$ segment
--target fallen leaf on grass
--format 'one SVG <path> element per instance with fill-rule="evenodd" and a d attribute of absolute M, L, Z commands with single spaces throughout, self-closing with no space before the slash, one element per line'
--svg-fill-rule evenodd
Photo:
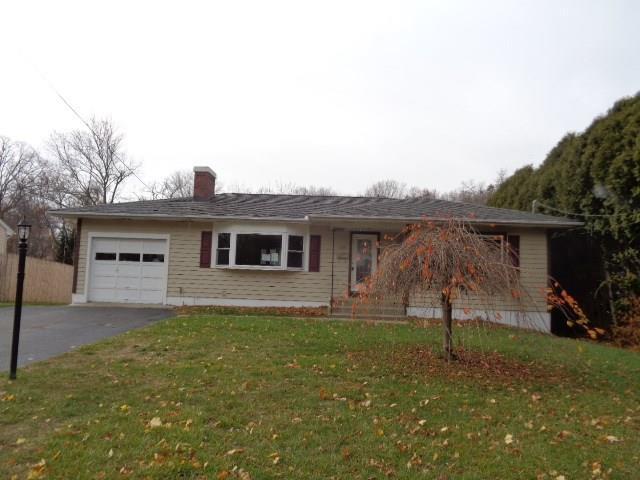
<path fill-rule="evenodd" d="M 323 388 L 320 388 L 319 395 L 321 400 L 329 400 L 331 397 L 329 393 Z"/>
<path fill-rule="evenodd" d="M 20 445 L 25 443 L 26 441 L 26 439 L 24 438 L 18 438 L 15 443 L 16 445 Z"/>
<path fill-rule="evenodd" d="M 350 459 L 352 455 L 352 454 L 351 450 L 347 447 L 344 447 L 342 450 L 342 457 L 345 461 Z"/>
<path fill-rule="evenodd" d="M 243 453 L 246 450 L 243 448 L 235 448 L 226 452 L 226 456 L 230 456 Z"/>
<path fill-rule="evenodd" d="M 157 428 L 162 426 L 162 422 L 160 418 L 158 417 L 154 417 L 149 421 L 148 426 L 151 428 Z"/>
<path fill-rule="evenodd" d="M 36 480 L 44 477 L 47 467 L 45 459 L 41 459 L 38 463 L 31 465 L 31 468 L 28 473 L 27 480 Z"/>

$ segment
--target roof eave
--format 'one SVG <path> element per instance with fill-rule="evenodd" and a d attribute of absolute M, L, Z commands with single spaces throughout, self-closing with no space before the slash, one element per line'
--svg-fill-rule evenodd
<path fill-rule="evenodd" d="M 551 221 L 547 222 L 542 221 L 518 220 L 490 219 L 482 219 L 466 217 L 462 219 L 469 223 L 488 225 L 520 226 L 548 228 L 569 228 L 582 226 L 584 222 L 574 221 L 559 221 L 555 222 Z M 404 223 L 409 222 L 431 221 L 436 222 L 444 222 L 450 220 L 450 218 L 444 217 L 430 217 L 426 216 L 418 217 L 377 216 L 376 217 L 360 216 L 322 215 L 308 215 L 309 220 L 320 220 L 333 221 L 337 220 L 362 221 L 395 221 Z"/>
<path fill-rule="evenodd" d="M 144 214 L 67 211 L 53 210 L 48 212 L 49 215 L 71 218 L 96 218 L 127 219 L 177 221 L 235 221 L 239 220 L 248 221 L 273 221 L 293 223 L 308 223 L 314 220 L 319 221 L 334 221 L 338 220 L 349 221 L 382 221 L 404 223 L 410 222 L 429 221 L 441 222 L 449 220 L 449 218 L 439 217 L 364 216 L 320 215 L 308 215 L 303 218 L 279 217 L 226 216 L 206 216 L 202 215 L 192 216 L 180 216 L 160 214 Z M 464 218 L 468 223 L 488 225 L 520 226 L 544 228 L 569 228 L 582 226 L 583 222 L 573 221 L 562 221 L 552 222 L 520 220 L 488 219 Z"/>
<path fill-rule="evenodd" d="M 182 215 L 179 216 L 160 214 L 145 214 L 92 212 L 70 211 L 59 211 L 53 210 L 46 213 L 49 215 L 70 218 L 93 218 L 116 219 L 129 219 L 134 218 L 138 220 L 175 221 L 210 221 L 214 220 L 221 221 L 233 221 L 237 220 L 254 221 L 276 221 L 294 223 L 308 223 L 308 217 L 301 218 L 277 217 L 228 216 Z"/>

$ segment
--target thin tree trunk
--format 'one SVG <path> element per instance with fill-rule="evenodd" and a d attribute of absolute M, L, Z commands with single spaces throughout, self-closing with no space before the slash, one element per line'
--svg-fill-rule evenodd
<path fill-rule="evenodd" d="M 606 286 L 607 286 L 607 292 L 609 304 L 610 313 L 613 326 L 617 326 L 617 314 L 615 306 L 615 302 L 613 292 L 611 281 L 611 276 L 609 272 L 609 267 L 608 262 L 605 261 L 604 269 Z"/>
<path fill-rule="evenodd" d="M 448 363 L 452 358 L 453 351 L 452 338 L 452 307 L 449 296 L 443 294 L 442 297 L 441 303 L 443 326 L 443 350 L 445 359 Z"/>
<path fill-rule="evenodd" d="M 605 276 L 605 282 L 607 289 L 607 293 L 610 313 L 612 325 L 615 326 L 617 325 L 617 315 L 610 271 L 610 267 L 609 260 L 610 256 L 608 252 L 607 246 L 603 240 L 600 244 L 600 248 L 602 253 L 603 265 L 604 272 Z"/>

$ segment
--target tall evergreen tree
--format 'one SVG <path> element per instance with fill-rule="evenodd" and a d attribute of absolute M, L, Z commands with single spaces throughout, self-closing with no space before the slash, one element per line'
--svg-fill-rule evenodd
<path fill-rule="evenodd" d="M 489 205 L 526 210 L 531 208 L 533 200 L 537 200 L 541 212 L 554 213 L 568 212 L 584 222 L 587 233 L 599 243 L 603 255 L 605 276 L 602 286 L 608 288 L 612 299 L 611 314 L 615 318 L 630 305 L 631 299 L 640 295 L 640 94 L 620 100 L 603 116 L 595 119 L 585 131 L 579 134 L 568 134 L 552 149 L 543 163 L 538 167 L 527 166 L 517 171 L 502 184 L 489 200 Z"/>

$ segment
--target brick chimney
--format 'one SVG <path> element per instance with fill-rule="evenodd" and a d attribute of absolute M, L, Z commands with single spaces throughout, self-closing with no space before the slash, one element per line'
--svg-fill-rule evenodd
<path fill-rule="evenodd" d="M 210 167 L 194 167 L 194 191 L 193 196 L 194 200 L 201 201 L 210 200 L 215 194 L 215 186 L 216 174 Z"/>

